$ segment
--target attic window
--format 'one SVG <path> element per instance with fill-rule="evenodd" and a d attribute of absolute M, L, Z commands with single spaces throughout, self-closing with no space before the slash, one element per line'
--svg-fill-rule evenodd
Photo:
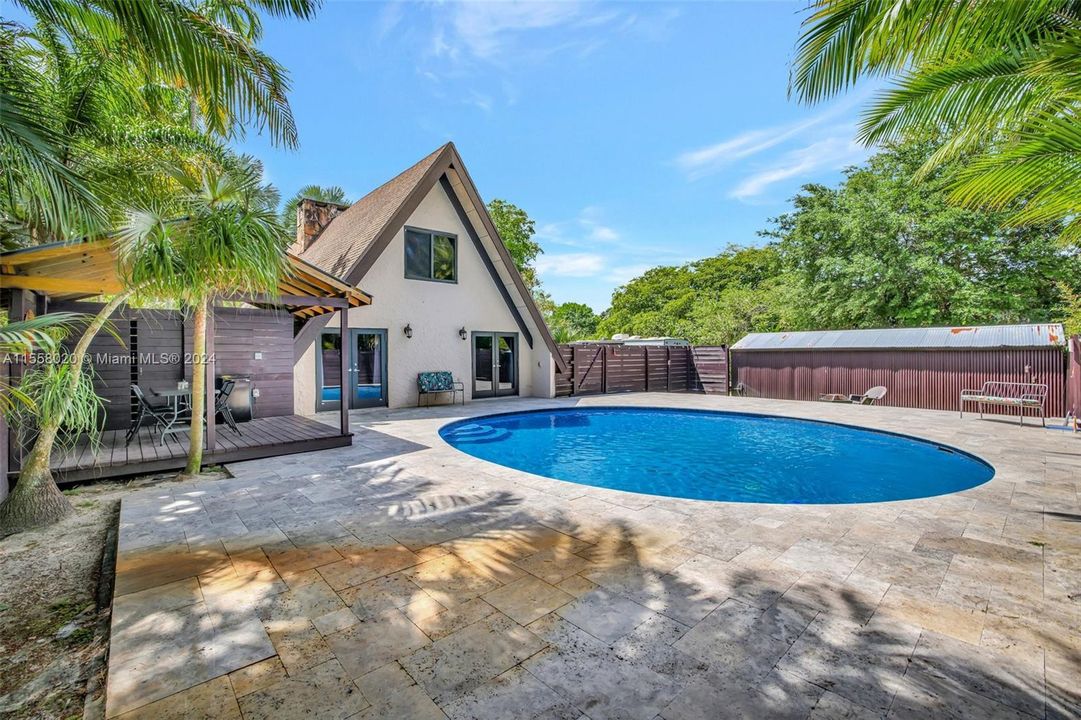
<path fill-rule="evenodd" d="M 405 229 L 405 278 L 453 283 L 457 281 L 457 237 L 451 234 L 409 228 Z"/>

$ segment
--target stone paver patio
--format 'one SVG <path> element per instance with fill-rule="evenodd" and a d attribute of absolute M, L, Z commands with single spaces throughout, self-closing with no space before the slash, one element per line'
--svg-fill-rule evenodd
<path fill-rule="evenodd" d="M 861 505 L 811 506 L 717 503 L 632 494 L 555 481 L 488 464 L 449 448 L 436 435 L 441 424 L 464 415 L 568 404 L 575 401 L 514 400 L 428 410 L 354 413 L 354 447 L 232 465 L 233 480 L 166 485 L 123 500 L 106 710 L 109 718 L 591 718 L 688 719 L 734 717 L 891 718 L 1081 717 L 1081 439 L 1064 432 L 925 411 L 655 393 L 587 398 L 578 404 L 650 404 L 732 409 L 836 420 L 924 436 L 974 452 L 997 467 L 994 480 L 970 491 L 920 500 Z"/>

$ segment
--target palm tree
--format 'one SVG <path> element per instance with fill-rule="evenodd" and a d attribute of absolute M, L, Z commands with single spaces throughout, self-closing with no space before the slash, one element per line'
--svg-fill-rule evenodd
<path fill-rule="evenodd" d="M 71 505 L 57 487 L 50 469 L 51 453 L 61 431 L 67 429 L 73 437 L 86 432 L 93 437 L 100 429 L 100 401 L 93 389 L 92 377 L 84 372 L 84 361 L 91 341 L 106 325 L 110 317 L 133 293 L 129 290 L 114 297 L 90 320 L 81 337 L 63 363 L 48 363 L 26 374 L 18 390 L 33 400 L 34 406 L 29 416 L 16 416 L 15 426 L 26 429 L 36 425 L 37 435 L 21 467 L 15 487 L 0 506 L 0 537 L 26 529 L 51 524 L 71 512 Z"/>
<path fill-rule="evenodd" d="M 227 171 L 205 168 L 195 174 L 178 174 L 178 181 L 184 190 L 171 210 L 144 208 L 131 211 L 119 238 L 119 253 L 130 285 L 137 286 L 154 295 L 172 297 L 191 308 L 193 320 L 192 421 L 186 474 L 198 473 L 202 465 L 206 380 L 206 329 L 210 303 L 218 294 L 251 295 L 276 292 L 279 280 L 286 269 L 285 250 L 291 240 L 274 213 L 280 198 L 272 186 L 262 184 L 262 165 L 250 157 L 241 157 Z"/>
<path fill-rule="evenodd" d="M 283 206 L 280 218 L 281 224 L 292 231 L 292 237 L 296 235 L 296 214 L 298 206 L 303 199 L 309 199 L 340 204 L 349 204 L 344 190 L 339 186 L 323 186 L 312 184 L 301 187 Z"/>
<path fill-rule="evenodd" d="M 23 33 L 9 23 L 0 23 L 0 163 L 6 169 L 0 176 L 0 199 L 5 209 L 0 215 L 0 237 L 9 245 L 8 238 L 19 236 L 37 239 L 60 235 L 75 226 L 90 231 L 104 222 L 105 214 L 97 198 L 82 178 L 62 161 L 67 145 L 66 139 L 42 111 L 41 73 L 21 38 Z"/>
<path fill-rule="evenodd" d="M 1029 0 L 1025 2 L 916 0 L 816 0 L 805 23 L 792 70 L 791 89 L 802 102 L 817 102 L 848 88 L 865 76 L 893 77 L 893 84 L 879 94 L 863 116 L 859 137 L 866 143 L 894 142 L 913 135 L 942 135 L 947 139 L 921 170 L 921 177 L 948 160 L 964 155 L 972 158 L 953 180 L 953 199 L 964 204 L 1013 209 L 1012 224 L 1065 221 L 1064 239 L 1081 242 L 1081 126 L 1078 121 L 1081 100 L 1081 3 L 1076 0 Z"/>
<path fill-rule="evenodd" d="M 197 7 L 182 0 L 14 0 L 36 21 L 31 28 L 13 21 L 0 21 L 0 157 L 5 171 L 0 178 L 0 239 L 6 245 L 35 243 L 101 233 L 117 221 L 130 198 L 156 194 L 160 177 L 146 160 L 171 147 L 175 156 L 221 153 L 220 143 L 239 136 L 248 124 L 267 130 L 273 141 L 294 148 L 298 137 L 287 99 L 288 77 L 283 68 L 255 45 L 261 34 L 259 14 L 312 18 L 319 0 L 211 0 Z M 197 127 L 191 132 L 193 111 Z"/>
<path fill-rule="evenodd" d="M 7 322 L 0 316 L 0 363 L 16 362 L 16 356 L 24 356 L 34 352 L 55 353 L 60 347 L 61 340 L 82 316 L 76 313 L 60 312 L 14 322 Z M 0 376 L 0 412 L 11 413 L 19 407 L 32 411 L 36 410 L 38 406 L 34 399 L 16 386 L 12 386 L 5 377 Z"/>

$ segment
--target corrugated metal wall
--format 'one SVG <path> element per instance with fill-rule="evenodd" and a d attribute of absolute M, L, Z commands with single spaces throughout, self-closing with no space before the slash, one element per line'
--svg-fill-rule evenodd
<path fill-rule="evenodd" d="M 1067 377 L 1067 407 L 1075 417 L 1081 417 L 1081 336 L 1073 336 L 1069 341 L 1069 367 Z"/>
<path fill-rule="evenodd" d="M 888 392 L 881 405 L 957 411 L 960 393 L 963 388 L 979 388 L 988 380 L 1045 383 L 1049 388 L 1047 415 L 1060 417 L 1064 414 L 1066 373 L 1064 352 L 1057 348 L 1033 349 L 958 350 L 808 351 L 732 351 L 733 385 L 743 384 L 746 395 L 782 399 L 816 400 L 820 394 L 831 393 L 855 394 L 877 385 L 886 386 Z"/>

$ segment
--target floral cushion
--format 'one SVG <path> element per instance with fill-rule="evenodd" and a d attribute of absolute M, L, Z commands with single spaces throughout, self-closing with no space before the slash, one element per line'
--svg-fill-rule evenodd
<path fill-rule="evenodd" d="M 452 391 L 454 387 L 452 373 L 447 371 L 438 371 L 434 372 L 423 372 L 418 374 L 417 382 L 419 391 L 423 393 Z"/>

